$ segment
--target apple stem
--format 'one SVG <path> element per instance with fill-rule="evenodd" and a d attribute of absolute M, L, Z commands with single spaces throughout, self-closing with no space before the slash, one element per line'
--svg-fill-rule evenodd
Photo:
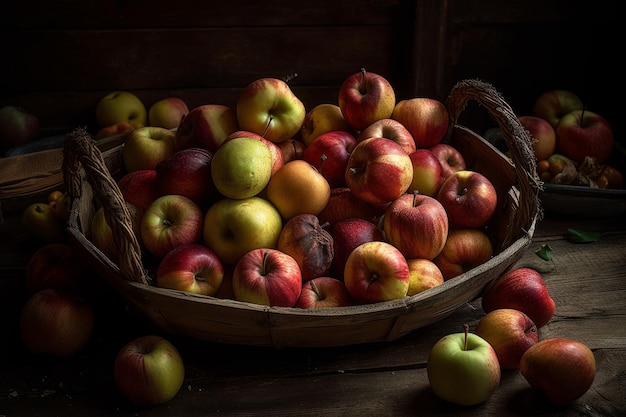
<path fill-rule="evenodd" d="M 464 324 L 464 350 L 467 350 L 468 346 L 468 340 L 469 326 L 468 324 Z"/>
<path fill-rule="evenodd" d="M 262 274 L 264 277 L 267 273 L 267 264 L 269 257 L 269 251 L 265 250 L 263 254 Z"/>
<path fill-rule="evenodd" d="M 366 70 L 365 68 L 361 68 L 360 70 L 363 82 L 365 80 L 366 76 Z"/>
<path fill-rule="evenodd" d="M 309 283 L 313 292 L 314 292 L 319 300 L 320 297 L 320 293 L 318 288 L 314 282 L 312 281 L 309 282 Z"/>
<path fill-rule="evenodd" d="M 418 197 L 419 192 L 418 190 L 414 190 L 413 193 L 413 197 L 412 206 L 415 207 L 416 205 L 417 195 Z"/>
<path fill-rule="evenodd" d="M 289 74 L 284 77 L 283 80 L 286 83 L 288 83 L 293 79 L 299 75 L 295 72 L 290 74 Z"/>
<path fill-rule="evenodd" d="M 319 170 L 318 170 L 320 173 L 323 167 L 324 163 L 327 159 L 328 158 L 326 154 L 322 154 L 320 158 L 320 161 Z"/>
<path fill-rule="evenodd" d="M 270 114 L 267 125 L 266 126 L 262 134 L 262 135 L 264 138 L 266 134 L 269 129 L 271 124 L 273 120 L 273 115 Z"/>

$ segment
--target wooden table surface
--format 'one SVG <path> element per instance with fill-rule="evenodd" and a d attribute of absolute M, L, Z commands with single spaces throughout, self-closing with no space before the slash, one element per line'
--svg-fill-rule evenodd
<path fill-rule="evenodd" d="M 517 370 L 503 371 L 500 387 L 486 403 L 472 407 L 454 406 L 437 399 L 430 389 L 426 373 L 426 359 L 431 346 L 442 336 L 462 330 L 464 322 L 473 328 L 484 314 L 478 300 L 469 303 L 444 320 L 392 342 L 334 348 L 293 348 L 281 349 L 223 345 L 174 336 L 167 336 L 181 352 L 186 365 L 186 379 L 177 396 L 166 404 L 155 407 L 132 406 L 117 390 L 112 375 L 114 358 L 121 346 L 137 336 L 160 332 L 129 308 L 123 300 L 106 285 L 98 286 L 103 303 L 97 305 L 97 329 L 89 344 L 75 357 L 62 360 L 34 356 L 25 351 L 17 336 L 17 317 L 25 296 L 23 288 L 24 266 L 36 246 L 23 235 L 16 218 L 5 218 L 0 228 L 0 303 L 4 320 L 0 357 L 0 416 L 197 416 L 222 415 L 265 416 L 519 416 L 626 416 L 626 218 L 577 219 L 548 214 L 538 225 L 533 241 L 518 265 L 533 267 L 542 273 L 557 306 L 555 317 L 539 331 L 540 338 L 563 337 L 582 341 L 593 350 L 597 364 L 596 380 L 585 395 L 567 407 L 553 407 L 531 389 Z M 583 244 L 570 242 L 567 238 L 567 228 L 603 233 L 597 242 Z M 534 253 L 542 244 L 550 244 L 553 261 L 544 261 Z"/>

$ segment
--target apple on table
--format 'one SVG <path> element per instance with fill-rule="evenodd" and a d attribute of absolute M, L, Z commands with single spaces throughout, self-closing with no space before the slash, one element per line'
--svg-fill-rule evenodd
<path fill-rule="evenodd" d="M 179 352 L 169 340 L 157 335 L 146 335 L 135 338 L 120 349 L 115 357 L 113 373 L 116 384 L 121 393 L 134 404 L 143 405 L 159 405 L 167 402 L 176 396 L 183 384 L 185 373 L 184 362 Z"/>

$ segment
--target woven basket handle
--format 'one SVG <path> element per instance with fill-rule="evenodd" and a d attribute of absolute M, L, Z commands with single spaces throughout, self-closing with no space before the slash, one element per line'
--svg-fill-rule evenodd
<path fill-rule="evenodd" d="M 117 183 L 112 177 L 106 165 L 101 152 L 90 135 L 82 128 L 77 128 L 67 136 L 64 144 L 62 169 L 65 183 L 68 193 L 73 199 L 80 197 L 82 176 L 81 167 L 98 200 L 104 208 L 104 213 L 107 223 L 110 225 L 115 243 L 120 249 L 119 269 L 122 275 L 126 280 L 148 284 L 149 281 L 142 262 L 140 245 L 134 232 L 130 213 Z"/>
<path fill-rule="evenodd" d="M 512 230 L 520 230 L 523 226 L 520 222 L 527 218 L 534 219 L 541 214 L 538 194 L 542 187 L 542 183 L 537 173 L 536 158 L 533 151 L 531 134 L 522 126 L 512 109 L 497 90 L 491 84 L 478 80 L 464 80 L 459 82 L 453 87 L 446 103 L 448 108 L 451 126 L 456 125 L 460 115 L 471 98 L 487 109 L 491 117 L 498 123 L 501 133 L 510 152 L 512 159 L 519 189 L 518 204 L 518 210 L 528 215 L 518 215 L 511 218 L 511 223 Z"/>

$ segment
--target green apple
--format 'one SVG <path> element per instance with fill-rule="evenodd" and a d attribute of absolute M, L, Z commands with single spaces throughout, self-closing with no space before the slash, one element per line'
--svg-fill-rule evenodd
<path fill-rule="evenodd" d="M 300 131 L 306 114 L 305 106 L 285 81 L 274 78 L 261 78 L 251 83 L 244 89 L 237 102 L 236 109 L 238 122 L 241 130 L 247 130 L 261 135 L 272 142 L 279 143 L 290 139 Z"/>
<path fill-rule="evenodd" d="M 134 94 L 126 91 L 114 91 L 102 97 L 96 106 L 95 112 L 98 126 L 101 128 L 114 125 L 121 122 L 126 122 L 134 126 L 135 128 L 145 126 L 147 122 L 147 111 L 145 106 L 141 100 Z"/>
<path fill-rule="evenodd" d="M 272 175 L 273 161 L 271 151 L 265 143 L 254 138 L 240 137 L 228 141 L 218 148 L 213 157 L 211 164 L 211 174 L 217 190 L 227 198 L 242 199 L 256 195 L 266 187 Z"/>
<path fill-rule="evenodd" d="M 486 340 L 479 336 L 469 332 L 469 327 L 465 324 L 465 332 L 445 335 L 432 346 L 427 362 L 427 374 L 431 388 L 437 397 L 455 404 L 467 406 L 479 404 L 487 400 L 500 384 L 501 370 L 495 350 Z"/>
<path fill-rule="evenodd" d="M 282 229 L 282 218 L 277 209 L 267 200 L 257 197 L 250 197 L 245 199 L 225 199 L 215 202 L 206 212 L 203 229 L 203 238 L 206 245 L 217 254 L 221 261 L 226 264 L 234 264 L 248 251 L 259 248 L 275 248 Z"/>
<path fill-rule="evenodd" d="M 122 150 L 122 159 L 126 172 L 149 169 L 155 169 L 157 164 L 164 160 L 175 152 L 175 134 L 171 130 L 160 127 L 144 126 L 133 130 L 126 136 Z"/>
<path fill-rule="evenodd" d="M 156 126 L 169 129 L 178 128 L 183 118 L 189 113 L 189 109 L 185 101 L 177 97 L 167 97 L 153 103 L 148 110 L 148 122 L 150 126 Z"/>

